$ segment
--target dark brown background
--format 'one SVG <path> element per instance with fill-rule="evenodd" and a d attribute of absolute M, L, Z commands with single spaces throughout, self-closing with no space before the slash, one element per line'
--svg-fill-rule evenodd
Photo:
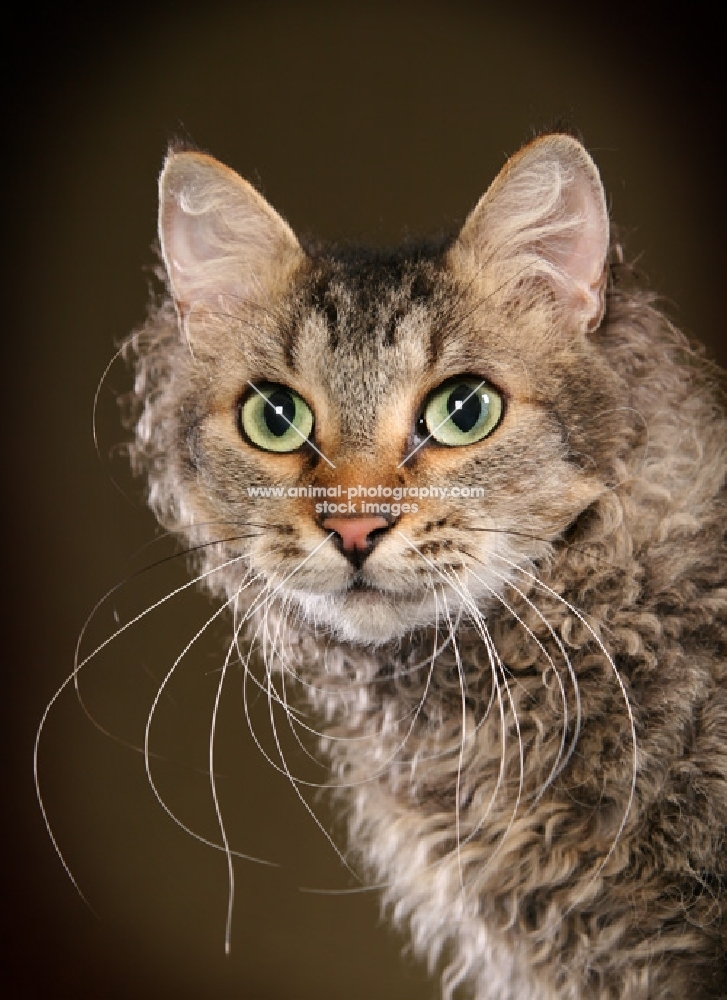
<path fill-rule="evenodd" d="M 71 666 L 75 639 L 98 598 L 133 569 L 171 551 L 162 545 L 129 559 L 156 531 L 113 447 L 123 440 L 114 399 L 129 383 L 121 365 L 113 366 L 99 401 L 100 458 L 95 454 L 90 413 L 97 383 L 117 344 L 144 315 L 155 225 L 156 178 L 169 137 L 188 136 L 256 182 L 296 229 L 325 236 L 360 236 L 380 242 L 460 221 L 504 161 L 536 129 L 564 115 L 579 127 L 601 168 L 615 217 L 677 321 L 725 360 L 722 326 L 724 200 L 716 22 L 693 5 L 685 17 L 662 4 L 657 15 L 551 6 L 547 16 L 534 4 L 222 4 L 211 1 L 102 18 L 73 8 L 41 16 L 30 9 L 5 24 L 6 119 L 3 307 L 5 471 L 5 631 L 4 814 L 8 957 L 3 961 L 3 995 L 21 997 L 244 998 L 248 1000 L 435 998 L 436 991 L 413 961 L 399 956 L 404 941 L 380 924 L 373 895 L 304 895 L 298 887 L 345 888 L 354 885 L 290 788 L 263 760 L 244 727 L 237 674 L 228 684 L 220 726 L 220 789 L 231 835 L 239 849 L 283 863 L 275 869 L 239 862 L 232 956 L 223 957 L 226 878 L 223 859 L 178 831 L 152 798 L 139 754 L 93 729 L 67 690 L 50 716 L 41 748 L 41 780 L 54 831 L 98 919 L 82 904 L 53 852 L 35 803 L 32 780 L 32 739 L 45 705 Z M 88 703 L 103 726 L 137 746 L 156 686 L 212 606 L 189 594 L 98 656 L 83 674 Z M 225 633 L 220 628 L 180 668 L 154 728 L 155 774 L 165 796 L 185 820 L 210 837 L 217 836 L 205 776 L 207 731 Z M 102 611 L 87 637 L 88 651 L 122 621 L 186 577 L 175 567 L 129 583 Z M 310 778 L 317 773 L 287 741 L 292 765 Z M 264 713 L 258 705 L 255 719 L 268 748 Z M 115 489 L 109 469 L 132 499 Z"/>

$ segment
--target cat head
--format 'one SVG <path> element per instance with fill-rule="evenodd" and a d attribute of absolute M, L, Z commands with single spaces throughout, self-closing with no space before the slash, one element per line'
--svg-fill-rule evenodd
<path fill-rule="evenodd" d="M 149 476 L 151 504 L 163 522 L 196 543 L 228 539 L 206 549 L 210 582 L 231 597 L 248 583 L 258 602 L 276 602 L 306 623 L 353 642 L 378 643 L 486 605 L 504 592 L 513 567 L 545 558 L 565 529 L 608 488 L 621 433 L 613 418 L 624 389 L 602 351 L 609 230 L 604 192 L 592 159 L 575 139 L 558 133 L 537 139 L 511 158 L 453 239 L 385 252 L 307 248 L 254 188 L 222 164 L 197 152 L 170 153 L 160 177 L 159 233 L 170 297 L 138 337 L 137 394 L 144 408 L 137 427 L 136 461 Z"/>

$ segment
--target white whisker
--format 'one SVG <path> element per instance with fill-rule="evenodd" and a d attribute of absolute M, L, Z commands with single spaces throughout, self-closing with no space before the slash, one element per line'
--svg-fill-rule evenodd
<path fill-rule="evenodd" d="M 461 893 L 465 897 L 465 889 L 461 853 L 461 789 L 462 771 L 466 738 L 466 698 L 462 664 L 445 593 L 443 593 L 442 598 L 444 602 L 446 618 L 452 639 L 452 644 L 460 687 L 461 699 L 461 714 L 460 725 L 461 729 L 455 788 L 455 827 L 456 847 Z"/>
<path fill-rule="evenodd" d="M 78 689 L 78 675 L 87 664 L 119 636 L 156 609 L 179 594 L 223 569 L 241 560 L 244 556 L 237 556 L 201 574 L 175 589 L 118 628 L 82 660 L 78 659 L 80 642 L 92 616 L 101 605 L 117 588 L 113 588 L 97 603 L 83 627 L 76 646 L 73 669 L 58 688 L 46 706 L 38 726 L 34 743 L 33 758 L 33 770 L 36 795 L 46 830 L 56 853 L 64 869 L 80 896 L 87 902 L 75 878 L 72 874 L 53 832 L 40 790 L 39 769 L 39 751 L 41 738 L 50 712 L 64 690 L 72 683 L 76 689 L 77 695 L 83 706 Z M 146 746 L 144 750 L 146 761 L 150 755 Z M 96 726 L 96 721 L 89 715 Z"/>
<path fill-rule="evenodd" d="M 580 730 L 581 722 L 581 710 L 580 693 L 575 672 L 561 639 L 533 602 L 514 584 L 508 578 L 489 567 L 490 571 L 501 580 L 509 585 L 531 608 L 545 625 L 556 643 L 563 657 L 574 688 L 576 701 L 576 718 L 574 734 L 567 752 L 563 755 L 567 738 L 568 709 L 566 692 L 554 661 L 544 646 L 531 629 L 501 595 L 487 584 L 480 576 L 470 569 L 471 575 L 486 588 L 489 592 L 521 626 L 539 648 L 549 663 L 559 687 L 563 709 L 562 738 L 556 759 L 547 778 L 535 796 L 531 809 L 535 806 L 555 778 L 566 766 L 575 748 Z"/>
<path fill-rule="evenodd" d="M 350 866 L 342 852 L 317 816 L 314 811 L 301 792 L 299 786 L 303 784 L 307 785 L 311 783 L 300 781 L 293 776 L 289 769 L 279 738 L 275 722 L 272 699 L 269 697 L 269 715 L 272 733 L 284 772 L 288 778 L 296 794 L 316 825 L 333 849 L 341 862 L 354 878 L 361 882 L 360 877 Z M 268 668 L 267 674 L 269 687 L 271 684 L 271 673 Z"/>
<path fill-rule="evenodd" d="M 50 712 L 58 699 L 67 686 L 73 681 L 74 673 L 72 672 L 65 679 L 55 692 L 45 708 L 36 732 L 33 753 L 33 769 L 35 790 L 38 803 L 48 836 L 65 872 L 79 895 L 92 912 L 96 915 L 85 896 L 65 859 L 51 826 L 47 813 L 40 788 L 39 773 L 39 748 L 41 736 Z"/>
<path fill-rule="evenodd" d="M 472 618 L 473 624 L 480 635 L 487 650 L 491 665 L 493 680 L 496 683 L 501 725 L 501 757 L 498 778 L 487 808 L 463 843 L 471 842 L 483 827 L 489 817 L 505 777 L 507 729 L 504 706 L 499 677 L 510 705 L 518 743 L 519 765 L 519 779 L 517 795 L 506 827 L 502 834 L 496 847 L 479 871 L 481 875 L 490 867 L 498 853 L 505 843 L 518 813 L 524 786 L 524 751 L 518 715 L 506 675 L 506 671 L 487 627 L 485 619 L 465 585 L 456 577 L 462 592 L 466 595 L 468 610 Z"/>
<path fill-rule="evenodd" d="M 228 646 L 216 692 L 210 726 L 209 757 L 210 789 L 221 835 L 224 852 L 226 857 L 228 876 L 228 900 L 224 944 L 225 954 L 229 955 L 231 946 L 231 934 L 234 905 L 235 885 L 233 858 L 220 805 L 215 775 L 214 756 L 215 736 L 221 695 L 233 651 L 240 631 L 236 628 L 233 637 Z M 233 610 L 245 585 L 244 580 L 233 597 Z"/>
<path fill-rule="evenodd" d="M 197 833 L 179 819 L 163 799 L 154 781 L 151 769 L 150 738 L 151 728 L 156 710 L 164 690 L 181 661 L 194 644 L 213 622 L 221 616 L 236 599 L 237 595 L 225 602 L 213 613 L 185 646 L 163 679 L 153 700 L 147 719 L 144 736 L 144 756 L 146 775 L 153 794 L 160 805 L 177 826 L 194 839 L 216 850 L 222 850 L 227 853 L 229 849 L 210 840 Z M 271 862 L 234 851 L 232 854 L 243 859 L 270 866 L 276 866 Z M 243 586 L 248 586 L 258 578 L 254 577 Z"/>
<path fill-rule="evenodd" d="M 619 687 L 627 711 L 632 745 L 632 775 L 628 799 L 617 831 L 609 849 L 591 877 L 577 897 L 560 916 L 558 922 L 561 923 L 583 897 L 590 886 L 604 869 L 614 852 L 624 830 L 629 817 L 635 796 L 637 775 L 638 749 L 634 716 L 624 683 L 615 664 L 600 637 L 581 612 L 550 587 L 531 573 L 505 557 L 497 556 L 520 572 L 560 602 L 585 625 L 606 658 Z"/>

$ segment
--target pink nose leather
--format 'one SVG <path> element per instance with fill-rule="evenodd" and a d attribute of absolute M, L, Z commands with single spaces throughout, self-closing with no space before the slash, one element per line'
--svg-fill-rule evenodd
<path fill-rule="evenodd" d="M 369 548 L 368 537 L 373 531 L 388 527 L 388 522 L 383 516 L 371 516 L 369 517 L 330 517 L 323 521 L 322 525 L 324 529 L 337 533 L 341 538 L 344 551 L 352 552 L 359 551 L 364 551 Z"/>

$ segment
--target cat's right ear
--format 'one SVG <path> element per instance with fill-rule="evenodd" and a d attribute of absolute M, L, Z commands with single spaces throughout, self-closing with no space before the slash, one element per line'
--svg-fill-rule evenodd
<path fill-rule="evenodd" d="M 185 321 L 192 310 L 199 306 L 228 311 L 247 301 L 263 302 L 283 286 L 305 256 L 292 230 L 255 189 L 237 174 L 210 156 L 195 152 L 181 152 L 168 154 L 159 180 L 159 234 L 163 258 L 173 296 L 181 318 Z"/>

